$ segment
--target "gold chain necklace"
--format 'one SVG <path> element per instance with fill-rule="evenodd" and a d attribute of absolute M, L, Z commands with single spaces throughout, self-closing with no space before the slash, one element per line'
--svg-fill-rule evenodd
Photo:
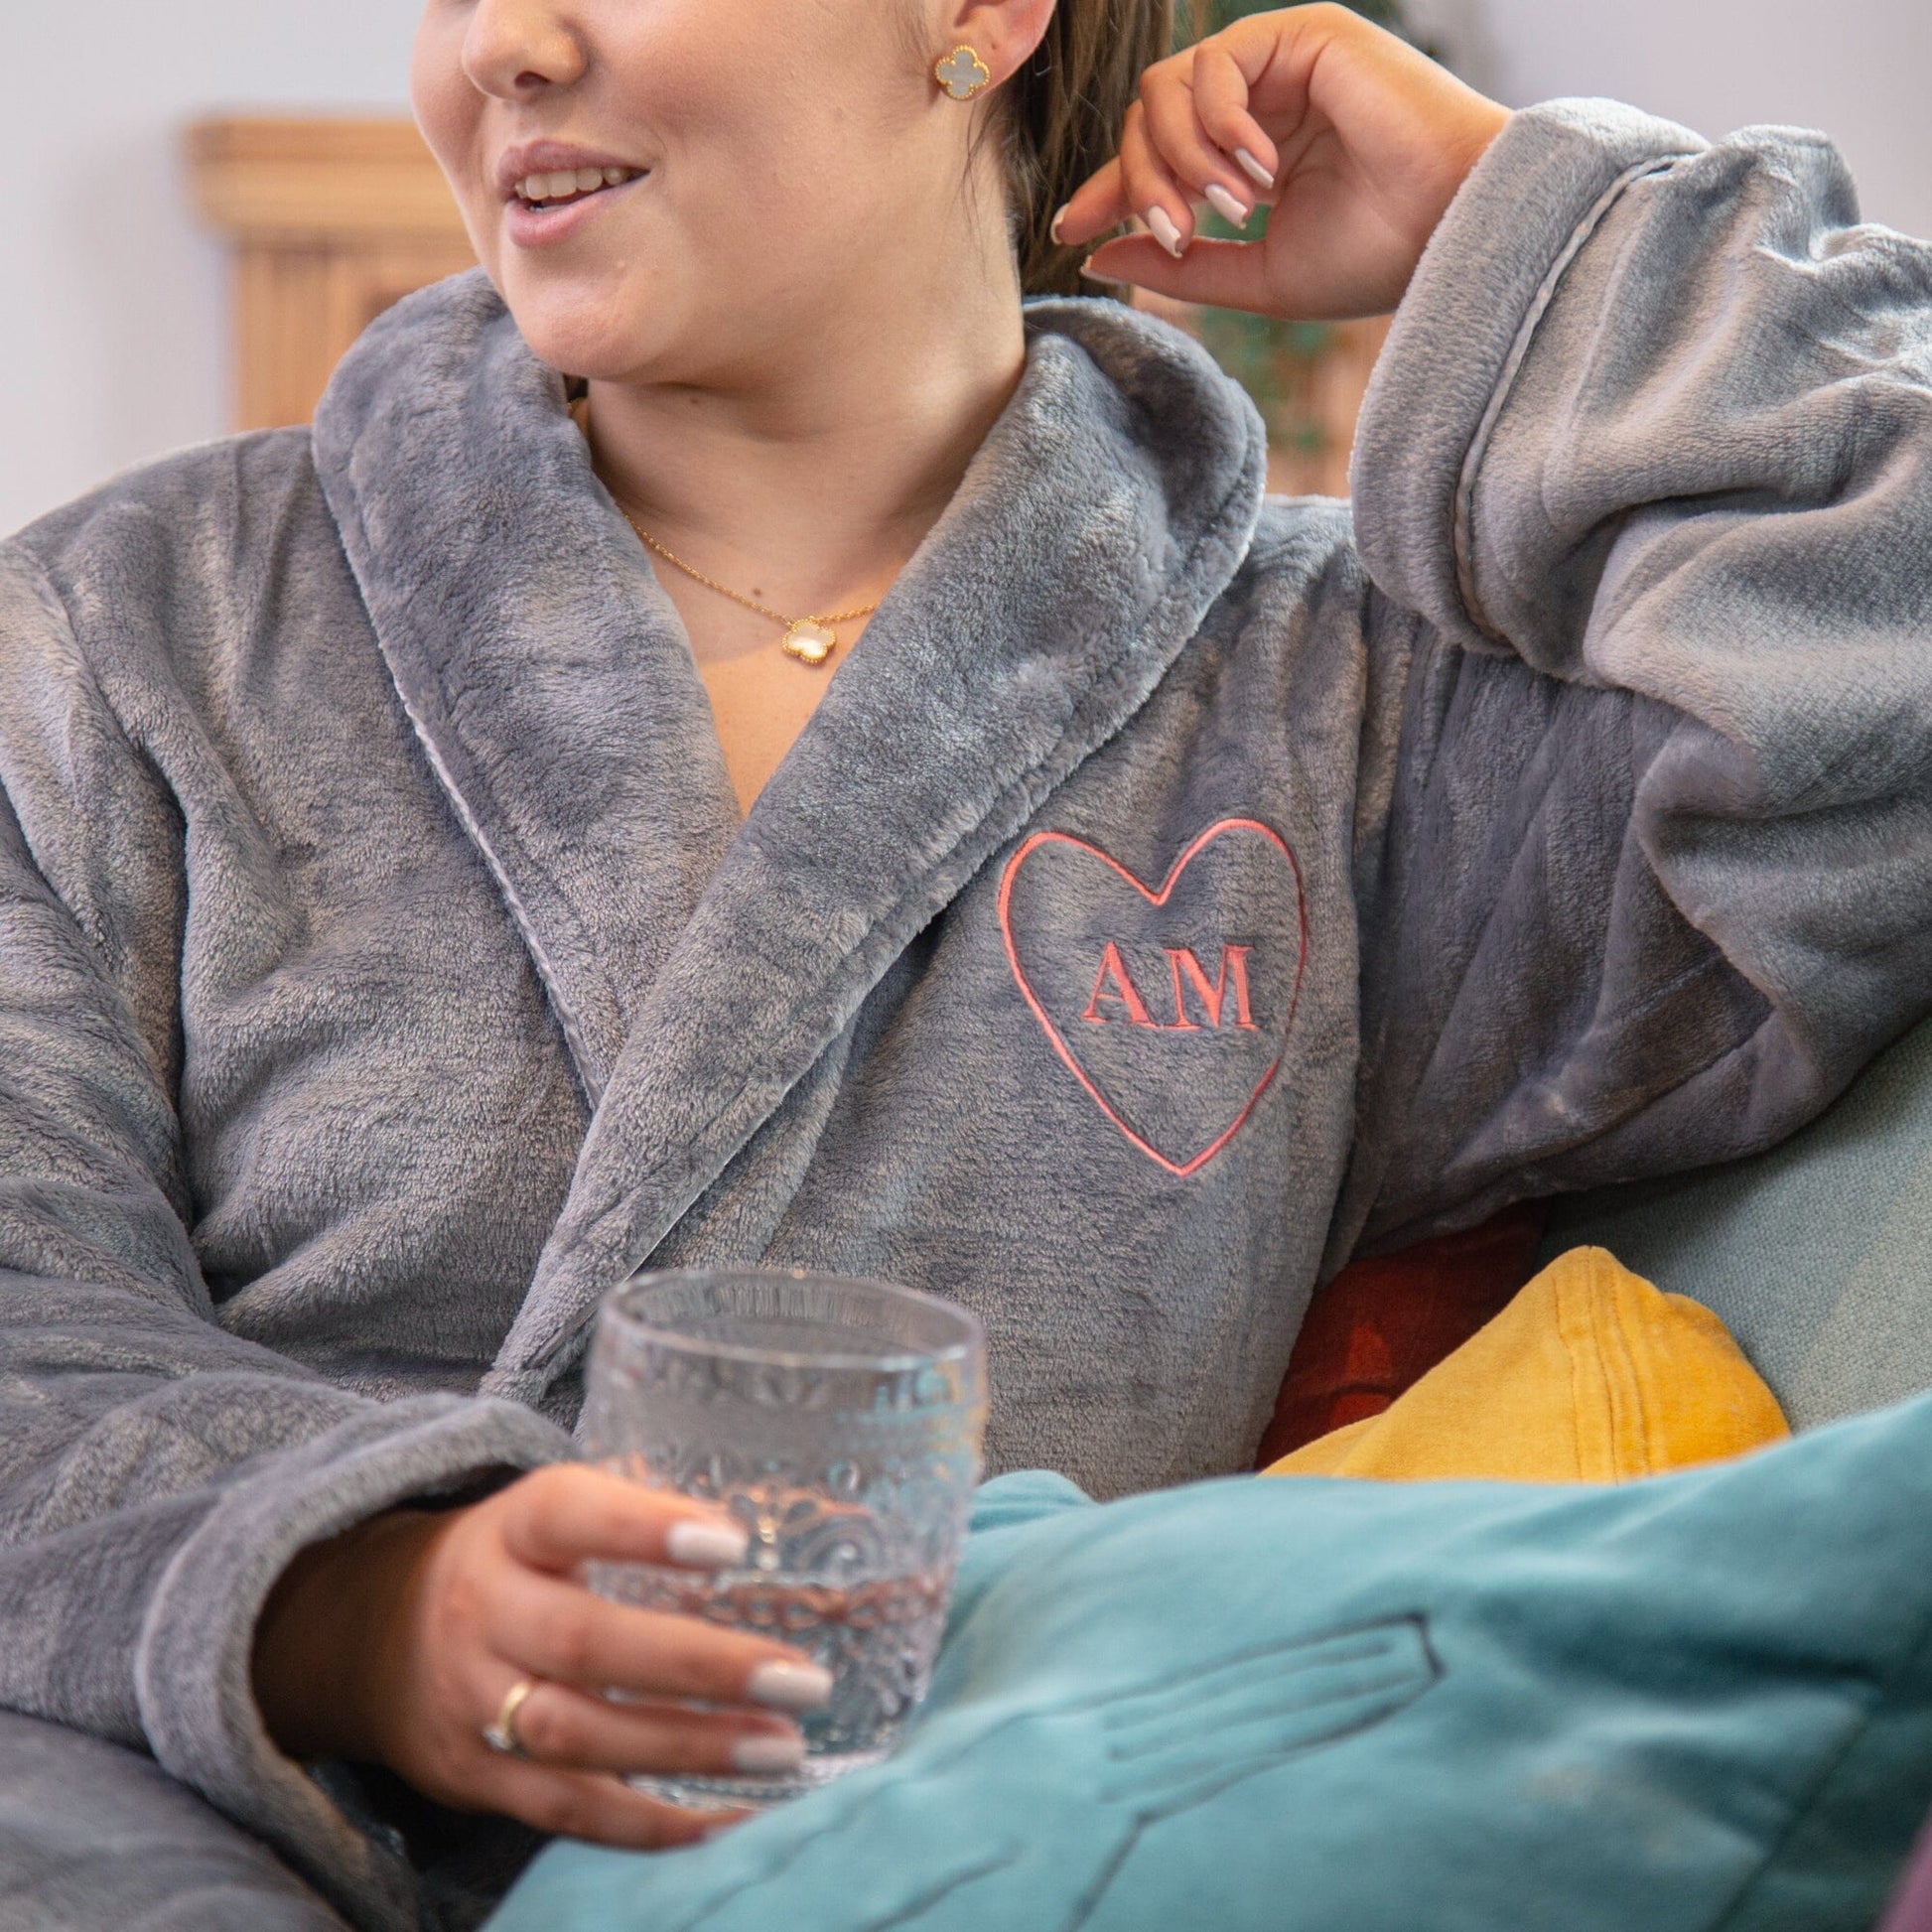
<path fill-rule="evenodd" d="M 843 613 L 791 617 L 733 590 L 683 561 L 648 533 L 627 511 L 623 512 L 639 539 L 651 550 L 683 574 L 737 604 L 785 626 L 779 647 L 788 655 L 810 666 L 823 666 L 839 641 L 833 626 L 869 616 L 878 609 L 877 603 Z"/>
<path fill-rule="evenodd" d="M 810 666 L 823 666 L 838 644 L 833 625 L 871 616 L 878 608 L 877 603 L 852 611 L 824 616 L 791 617 L 736 592 L 683 561 L 649 534 L 621 504 L 618 505 L 636 535 L 648 548 L 686 576 L 730 600 L 784 626 L 780 647 L 786 654 Z M 591 441 L 589 397 L 583 394 L 569 404 L 569 412 L 587 443 Z"/>

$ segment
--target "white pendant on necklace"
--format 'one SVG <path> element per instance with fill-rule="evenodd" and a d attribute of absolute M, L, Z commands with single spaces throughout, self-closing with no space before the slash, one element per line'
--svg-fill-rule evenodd
<path fill-rule="evenodd" d="M 793 658 L 812 666 L 822 665 L 836 647 L 836 635 L 832 630 L 806 617 L 790 623 L 781 640 L 781 649 Z"/>

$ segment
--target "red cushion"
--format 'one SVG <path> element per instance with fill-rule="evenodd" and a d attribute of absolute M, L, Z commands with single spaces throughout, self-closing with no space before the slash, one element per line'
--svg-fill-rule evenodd
<path fill-rule="evenodd" d="M 1478 1227 L 1426 1241 L 1398 1252 L 1354 1261 L 1312 1299 L 1255 1462 L 1260 1468 L 1339 1427 L 1376 1415 L 1494 1316 L 1534 1275 L 1548 1204 L 1534 1201 L 1514 1206 Z"/>

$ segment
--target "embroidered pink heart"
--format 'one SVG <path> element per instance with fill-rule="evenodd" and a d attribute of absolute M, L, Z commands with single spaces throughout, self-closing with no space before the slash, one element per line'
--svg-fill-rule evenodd
<path fill-rule="evenodd" d="M 1299 998 L 1308 950 L 1306 907 L 1298 862 L 1282 837 L 1257 819 L 1229 818 L 1209 826 L 1185 848 L 1156 891 L 1093 843 L 1056 830 L 1034 834 L 1015 852 L 1003 875 L 998 903 L 1006 949 L 1018 987 L 1055 1051 L 1108 1121 L 1139 1151 L 1176 1177 L 1197 1173 L 1234 1139 L 1278 1074 Z"/>

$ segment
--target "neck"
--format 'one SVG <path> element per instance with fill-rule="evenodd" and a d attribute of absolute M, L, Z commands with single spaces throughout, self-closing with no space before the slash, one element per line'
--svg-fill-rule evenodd
<path fill-rule="evenodd" d="M 861 296 L 831 326 L 788 343 L 780 365 L 708 383 L 593 382 L 590 409 L 596 469 L 625 511 L 657 540 L 710 576 L 788 610 L 852 608 L 877 602 L 950 500 L 968 464 L 1013 393 L 1026 360 L 1018 288 L 1003 243 L 988 273 L 920 279 L 915 268 L 897 285 L 915 292 L 881 313 Z"/>

